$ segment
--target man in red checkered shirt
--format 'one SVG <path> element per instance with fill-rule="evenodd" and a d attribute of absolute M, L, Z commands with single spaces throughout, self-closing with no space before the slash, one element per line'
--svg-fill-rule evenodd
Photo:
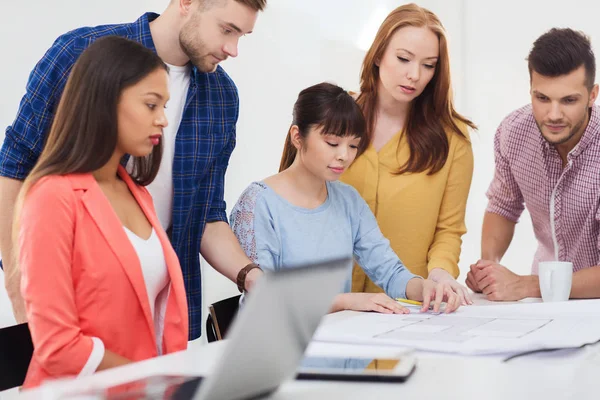
<path fill-rule="evenodd" d="M 536 40 L 528 58 L 531 92 L 531 104 L 514 111 L 500 124 L 495 137 L 495 175 L 487 193 L 489 202 L 484 219 L 482 233 L 482 259 L 472 266 L 467 277 L 467 285 L 476 292 L 482 292 L 491 300 L 517 300 L 528 297 L 541 297 L 537 269 L 539 261 L 572 261 L 574 268 L 571 298 L 585 298 L 600 297 L 600 107 L 594 105 L 599 90 L 595 80 L 595 59 L 589 39 L 582 33 L 567 29 L 552 29 Z M 519 276 L 500 263 L 513 237 L 515 225 L 525 207 L 531 215 L 534 232 L 538 242 L 531 275 Z"/>

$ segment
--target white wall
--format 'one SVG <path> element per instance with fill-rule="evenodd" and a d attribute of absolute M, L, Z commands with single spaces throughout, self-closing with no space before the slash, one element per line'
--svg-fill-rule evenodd
<path fill-rule="evenodd" d="M 237 148 L 232 157 L 227 177 L 226 198 L 230 210 L 243 189 L 251 182 L 276 172 L 291 114 L 293 102 L 301 89 L 324 80 L 331 81 L 350 89 L 357 89 L 360 66 L 364 52 L 386 14 L 403 2 L 383 0 L 271 0 L 266 12 L 260 16 L 253 34 L 241 40 L 239 57 L 222 64 L 238 84 L 241 103 Z M 525 59 L 534 39 L 552 26 L 568 26 L 584 30 L 592 37 L 593 43 L 600 37 L 600 25 L 596 22 L 600 6 L 590 1 L 571 1 L 568 6 L 556 0 L 495 2 L 468 0 L 430 0 L 417 2 L 438 14 L 448 31 L 457 110 L 474 120 L 481 130 L 473 136 L 476 161 L 474 178 L 467 213 L 468 232 L 465 236 L 461 260 L 462 280 L 470 263 L 479 257 L 481 219 L 486 205 L 485 192 L 493 173 L 492 141 L 494 132 L 501 119 L 512 110 L 528 102 L 528 75 Z M 84 2 L 77 0 L 33 0 L 28 2 L 2 1 L 0 8 L 6 17 L 0 27 L 0 54 L 5 55 L 0 78 L 0 141 L 4 136 L 4 128 L 12 122 L 30 70 L 56 37 L 67 30 L 80 26 L 131 21 L 146 11 L 161 11 L 169 0 L 106 0 L 102 2 Z M 528 218 L 525 214 L 504 262 L 520 273 L 528 273 L 535 243 Z M 236 294 L 237 290 L 234 285 L 207 266 L 204 270 L 205 304 Z M 13 322 L 4 291 L 0 289 L 0 327 Z"/>

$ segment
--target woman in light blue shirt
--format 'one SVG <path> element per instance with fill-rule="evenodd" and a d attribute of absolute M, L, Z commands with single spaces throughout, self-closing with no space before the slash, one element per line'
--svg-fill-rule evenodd
<path fill-rule="evenodd" d="M 366 203 L 354 188 L 337 180 L 368 144 L 364 117 L 352 97 L 340 87 L 325 82 L 302 90 L 295 104 L 292 125 L 288 133 L 279 173 L 260 182 L 252 183 L 243 193 L 232 211 L 231 222 L 233 230 L 249 258 L 264 270 L 278 270 L 335 258 L 354 256 L 369 277 L 384 290 L 386 294 L 362 293 L 350 293 L 351 267 L 345 287 L 345 293 L 338 295 L 333 306 L 333 312 L 346 309 L 387 313 L 408 313 L 407 309 L 399 305 L 393 298 L 404 298 L 423 302 L 422 310 L 426 310 L 432 302 L 437 313 L 442 301 L 447 302 L 446 313 L 457 309 L 460 303 L 459 298 L 449 285 L 441 284 L 415 276 L 406 269 L 380 231 L 374 216 Z"/>

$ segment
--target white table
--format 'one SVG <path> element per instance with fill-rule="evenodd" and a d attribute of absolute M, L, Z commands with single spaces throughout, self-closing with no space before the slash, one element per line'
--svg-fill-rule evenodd
<path fill-rule="evenodd" d="M 499 357 L 474 357 L 452 356 L 419 352 L 418 366 L 412 377 L 403 384 L 366 383 L 314 382 L 292 381 L 285 383 L 270 399 L 435 399 L 545 399 L 600 399 L 600 346 L 595 345 L 577 351 L 548 353 L 519 358 L 504 364 Z M 72 389 L 119 384 L 135 379 L 155 374 L 209 375 L 213 366 L 227 343 L 223 341 L 205 345 L 198 342 L 192 343 L 187 351 L 178 353 L 101 372 L 86 378 L 59 383 L 61 387 Z M 310 355 L 343 356 L 391 356 L 395 349 L 388 347 L 312 343 L 308 350 Z M 23 399 L 39 399 L 45 397 L 42 388 L 21 393 Z M 350 316 L 354 313 L 348 311 L 330 315 L 325 318 L 324 324 Z M 477 298 L 477 306 L 496 304 Z"/>

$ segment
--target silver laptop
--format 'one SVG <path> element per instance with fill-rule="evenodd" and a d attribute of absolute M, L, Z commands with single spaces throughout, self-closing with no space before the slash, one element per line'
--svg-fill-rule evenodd
<path fill-rule="evenodd" d="M 156 375 L 106 388 L 96 388 L 77 393 L 69 393 L 60 399 L 96 399 L 127 400 L 140 399 L 203 400 L 234 400 L 254 398 L 269 394 L 276 390 L 283 381 L 295 376 L 304 353 L 321 319 L 329 310 L 336 295 L 342 291 L 343 285 L 352 266 L 352 260 L 348 258 L 279 271 L 265 274 L 246 298 L 243 306 L 228 332 L 225 350 L 211 374 L 205 377 L 195 377 L 172 375 Z"/>
<path fill-rule="evenodd" d="M 294 376 L 305 351 L 322 317 L 330 310 L 334 297 L 342 291 L 344 282 L 352 265 L 352 260 L 348 258 L 265 274 L 246 298 L 245 303 L 229 330 L 225 352 L 211 375 L 204 378 L 195 395 L 193 400 L 231 400 L 244 399 L 266 395 L 276 390 L 283 381 Z"/>

